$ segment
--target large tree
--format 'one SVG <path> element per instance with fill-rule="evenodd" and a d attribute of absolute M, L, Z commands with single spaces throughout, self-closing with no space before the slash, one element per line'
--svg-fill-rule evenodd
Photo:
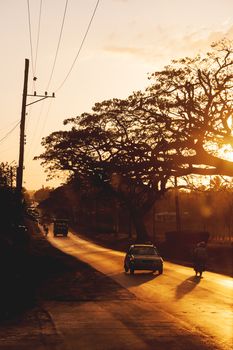
<path fill-rule="evenodd" d="M 229 153 L 233 151 L 233 53 L 232 42 L 225 39 L 212 45 L 212 51 L 207 54 L 204 58 L 199 55 L 192 59 L 188 58 L 182 59 L 177 61 L 173 61 L 172 65 L 166 67 L 163 71 L 152 74 L 151 78 L 155 80 L 154 84 L 148 88 L 149 99 L 153 110 L 165 115 L 166 124 L 165 125 L 166 131 L 163 135 L 162 143 L 165 148 L 170 160 L 174 163 L 173 171 L 179 176 L 189 174 L 214 175 L 233 175 L 233 165 L 231 161 L 222 159 L 220 155 L 222 149 L 228 149 Z"/>
<path fill-rule="evenodd" d="M 71 177 L 83 182 L 88 181 L 109 190 L 122 201 L 126 203 L 134 223 L 139 240 L 146 238 L 146 231 L 142 219 L 154 203 L 158 199 L 166 192 L 170 178 L 184 176 L 190 174 L 211 174 L 233 175 L 233 163 L 219 158 L 217 150 L 225 144 L 232 144 L 232 132 L 229 121 L 232 115 L 233 109 L 232 99 L 233 95 L 232 75 L 232 48 L 229 42 L 223 41 L 213 46 L 212 51 L 203 58 L 198 56 L 193 59 L 187 58 L 178 61 L 174 61 L 162 71 L 151 74 L 152 84 L 143 92 L 136 92 L 124 100 L 114 99 L 95 104 L 91 113 L 85 113 L 75 118 L 68 119 L 63 123 L 71 125 L 71 130 L 54 132 L 42 141 L 46 151 L 38 157 L 47 168 L 50 173 L 58 171 L 68 171 Z"/>

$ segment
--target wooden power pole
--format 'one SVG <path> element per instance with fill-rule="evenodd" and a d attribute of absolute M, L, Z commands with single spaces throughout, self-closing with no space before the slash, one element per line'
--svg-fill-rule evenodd
<path fill-rule="evenodd" d="M 23 91 L 22 106 L 21 113 L 20 132 L 20 136 L 19 157 L 19 161 L 17 171 L 17 175 L 16 188 L 18 193 L 21 194 L 22 190 L 23 176 L 23 169 L 24 165 L 23 164 L 24 160 L 24 156 L 25 130 L 25 125 L 26 109 L 27 91 L 28 81 L 29 61 L 28 59 L 25 59 L 24 83 Z"/>
<path fill-rule="evenodd" d="M 29 63 L 29 59 L 25 59 L 24 83 L 23 91 L 22 106 L 21 114 L 20 131 L 20 136 L 19 157 L 19 161 L 17 171 L 16 188 L 17 192 L 21 197 L 22 191 L 23 178 L 24 160 L 24 156 L 25 134 L 25 125 L 26 111 L 26 107 L 33 104 L 48 98 L 54 98 L 56 94 L 49 95 L 46 91 L 44 95 L 37 95 L 36 91 L 35 90 L 33 95 L 27 94 L 28 81 Z M 32 97 L 37 98 L 37 100 L 28 104 L 26 103 L 27 101 L 27 96 L 31 96 Z"/>

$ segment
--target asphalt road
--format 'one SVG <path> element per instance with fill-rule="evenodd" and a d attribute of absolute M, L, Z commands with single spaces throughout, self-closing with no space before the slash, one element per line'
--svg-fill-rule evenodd
<path fill-rule="evenodd" d="M 196 278 L 192 269 L 164 261 L 164 275 L 159 275 L 148 272 L 136 272 L 133 276 L 123 272 L 123 263 L 124 253 L 111 250 L 96 245 L 70 233 L 67 238 L 58 237 L 54 238 L 50 233 L 48 239 L 53 245 L 66 253 L 86 262 L 101 272 L 113 279 L 127 290 L 128 294 L 119 295 L 108 300 L 88 300 L 84 302 L 68 302 L 46 301 L 43 306 L 52 321 L 54 331 L 60 341 L 48 349 L 63 349 L 67 350 L 78 349 L 122 350 L 126 349 L 187 350 L 223 349 L 228 350 L 232 348 L 233 340 L 233 317 L 232 313 L 233 279 L 226 276 L 209 272 L 205 272 L 202 279 Z M 99 285 L 93 287 L 98 289 Z"/>

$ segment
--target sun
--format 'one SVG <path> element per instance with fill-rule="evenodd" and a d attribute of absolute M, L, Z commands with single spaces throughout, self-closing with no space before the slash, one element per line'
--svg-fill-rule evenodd
<path fill-rule="evenodd" d="M 218 152 L 220 158 L 230 161 L 232 161 L 233 163 L 233 147 L 229 144 L 227 144 L 220 148 Z"/>
<path fill-rule="evenodd" d="M 232 161 L 233 163 L 233 146 L 230 144 L 226 144 L 219 149 L 218 153 L 220 157 L 229 161 Z M 233 117 L 231 116 L 230 116 L 227 121 L 227 124 L 229 128 L 231 131 L 231 136 L 233 136 Z"/>

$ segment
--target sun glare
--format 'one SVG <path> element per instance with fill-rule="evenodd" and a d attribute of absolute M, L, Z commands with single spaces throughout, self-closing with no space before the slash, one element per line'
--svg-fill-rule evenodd
<path fill-rule="evenodd" d="M 222 158 L 233 162 L 233 147 L 229 144 L 225 145 L 219 150 L 219 156 Z"/>
<path fill-rule="evenodd" d="M 223 146 L 218 150 L 218 155 L 223 159 L 225 159 L 233 162 L 233 146 L 231 144 L 227 144 Z M 227 124 L 228 126 L 231 130 L 231 136 L 233 136 L 233 118 L 231 115 L 227 120 Z"/>
<path fill-rule="evenodd" d="M 233 118 L 231 115 L 227 120 L 228 127 L 231 129 L 231 134 L 233 137 Z"/>

